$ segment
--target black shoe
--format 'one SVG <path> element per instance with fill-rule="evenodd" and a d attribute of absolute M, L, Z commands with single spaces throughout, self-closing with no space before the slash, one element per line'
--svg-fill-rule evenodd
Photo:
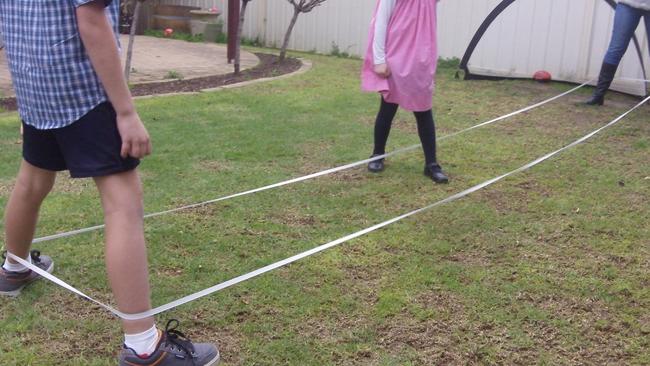
<path fill-rule="evenodd" d="M 604 103 L 604 96 L 594 94 L 591 98 L 584 102 L 585 105 L 596 106 L 602 106 Z"/>
<path fill-rule="evenodd" d="M 378 173 L 384 170 L 384 160 L 383 158 L 381 159 L 375 160 L 368 163 L 368 169 L 369 171 L 374 173 Z M 373 158 L 383 154 L 374 154 L 370 157 Z"/>
<path fill-rule="evenodd" d="M 607 91 L 611 85 L 617 70 L 618 66 L 613 64 L 603 63 L 599 76 L 599 80 L 593 95 L 590 99 L 583 103 L 586 105 L 601 106 L 604 104 L 604 98 Z"/>
<path fill-rule="evenodd" d="M 432 163 L 425 166 L 424 171 L 424 175 L 431 178 L 435 183 L 444 184 L 449 183 L 449 178 L 444 173 L 441 168 L 439 164 L 435 163 Z"/>

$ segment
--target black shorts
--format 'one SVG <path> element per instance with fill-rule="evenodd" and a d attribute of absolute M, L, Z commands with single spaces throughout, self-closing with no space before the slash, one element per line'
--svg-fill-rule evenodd
<path fill-rule="evenodd" d="M 123 159 L 120 155 L 122 141 L 117 128 L 116 114 L 110 102 L 104 102 L 70 125 L 59 129 L 39 130 L 23 122 L 23 158 L 29 163 L 39 168 L 52 171 L 58 171 L 69 170 L 71 177 L 75 178 L 98 177 L 115 174 L 135 169 L 139 164 L 139 160 L 131 157 Z"/>

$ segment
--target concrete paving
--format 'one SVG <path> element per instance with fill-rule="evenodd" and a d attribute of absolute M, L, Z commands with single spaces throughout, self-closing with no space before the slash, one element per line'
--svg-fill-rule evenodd
<path fill-rule="evenodd" d="M 158 81 L 163 81 L 172 76 L 176 77 L 180 76 L 185 79 L 199 77 L 232 73 L 233 65 L 227 63 L 226 55 L 227 51 L 225 45 L 218 44 L 198 43 L 144 36 L 137 36 L 134 44 L 132 65 L 131 84 Z M 11 78 L 4 50 L 0 54 L 0 97 L 6 97 L 15 95 L 11 85 Z M 259 59 L 252 53 L 242 51 L 241 58 L 242 69 L 254 67 L 259 63 Z M 123 50 L 122 55 L 123 63 L 128 43 L 128 36 L 122 35 L 121 40 Z"/>

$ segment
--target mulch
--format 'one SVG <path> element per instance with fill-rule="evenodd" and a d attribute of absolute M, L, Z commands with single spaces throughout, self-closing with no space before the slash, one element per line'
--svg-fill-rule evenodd
<path fill-rule="evenodd" d="M 256 52 L 256 56 L 260 59 L 260 63 L 256 67 L 242 71 L 238 76 L 233 73 L 182 80 L 165 81 L 132 85 L 131 90 L 132 96 L 142 96 L 186 92 L 197 92 L 205 89 L 212 88 L 263 78 L 279 76 L 296 71 L 301 67 L 301 61 L 294 58 L 288 58 L 280 64 L 278 55 L 265 54 Z M 0 99 L 0 107 L 7 111 L 13 111 L 17 110 L 17 102 L 15 97 L 9 97 Z"/>

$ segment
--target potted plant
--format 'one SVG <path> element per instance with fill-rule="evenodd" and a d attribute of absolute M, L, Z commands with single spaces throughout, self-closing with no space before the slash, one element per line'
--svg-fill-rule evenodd
<path fill-rule="evenodd" d="M 220 11 L 215 7 L 206 10 L 191 10 L 190 13 L 191 20 L 190 21 L 190 26 L 192 35 L 197 35 L 202 34 L 205 42 L 215 42 L 222 29 L 222 24 L 219 20 Z"/>

